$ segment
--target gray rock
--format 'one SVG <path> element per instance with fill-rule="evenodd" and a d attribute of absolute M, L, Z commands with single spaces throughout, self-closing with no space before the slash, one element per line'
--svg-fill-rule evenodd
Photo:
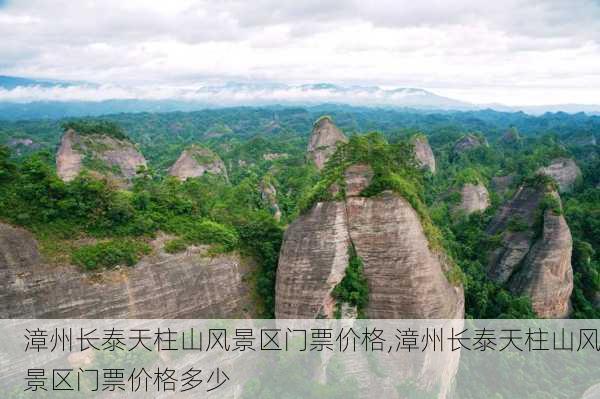
<path fill-rule="evenodd" d="M 434 155 L 432 150 L 426 138 L 418 136 L 412 140 L 414 147 L 414 152 L 416 160 L 422 168 L 428 169 L 431 173 L 435 173 L 436 169 L 436 164 Z"/>
<path fill-rule="evenodd" d="M 279 222 L 281 218 L 281 211 L 277 202 L 277 192 L 274 186 L 267 180 L 263 179 L 260 184 L 260 188 L 261 196 L 262 200 L 269 205 L 275 219 Z"/>
<path fill-rule="evenodd" d="M 280 253 L 276 284 L 276 318 L 309 318 L 325 317 L 332 318 L 335 310 L 335 302 L 331 295 L 332 289 L 343 279 L 349 260 L 349 237 L 345 202 L 319 202 L 311 210 L 294 221 L 285 232 L 284 241 Z"/>
<path fill-rule="evenodd" d="M 191 247 L 185 253 L 167 254 L 161 248 L 166 236 L 153 241 L 154 253 L 145 257 L 135 266 L 94 273 L 82 272 L 75 266 L 45 264 L 38 251 L 37 244 L 32 235 L 25 230 L 0 223 L 0 318 L 230 318 L 247 317 L 251 308 L 250 291 L 243 281 L 243 276 L 251 270 L 251 264 L 236 254 L 227 254 L 211 257 L 206 254 L 207 247 Z"/>
<path fill-rule="evenodd" d="M 581 175 L 581 171 L 573 159 L 565 158 L 558 158 L 553 160 L 549 166 L 545 167 L 541 167 L 538 171 L 538 173 L 551 177 L 557 182 L 560 192 L 571 192 L 576 181 Z"/>
<path fill-rule="evenodd" d="M 308 149 L 307 147 L 308 156 L 316 165 L 319 170 L 323 169 L 328 159 L 336 150 L 337 143 L 342 142 L 347 142 L 348 140 L 344 134 L 335 126 L 330 118 L 326 116 L 319 118 L 315 124 L 309 140 Z"/>
<path fill-rule="evenodd" d="M 543 187 L 524 186 L 519 188 L 513 199 L 502 207 L 488 229 L 489 235 L 502 234 L 501 245 L 491 253 L 489 262 L 488 275 L 492 280 L 501 283 L 506 283 L 513 292 L 520 295 L 527 295 L 531 298 L 533 309 L 540 317 L 551 318 L 567 317 L 570 305 L 569 299 L 573 286 L 573 279 L 571 262 L 572 240 L 570 230 L 563 215 L 555 215 L 553 210 L 547 209 L 542 217 L 543 228 L 542 237 L 537 237 L 535 232 L 536 218 L 541 203 L 546 195 L 551 195 L 560 200 L 558 194 Z M 520 228 L 511 227 L 516 219 Z"/>
<path fill-rule="evenodd" d="M 476 136 L 472 134 L 467 134 L 460 138 L 455 144 L 453 148 L 454 155 L 457 155 L 476 148 L 483 146 L 487 146 L 487 141 Z"/>
<path fill-rule="evenodd" d="M 461 189 L 461 201 L 454 211 L 465 213 L 463 214 L 469 215 L 476 212 L 484 212 L 490 205 L 490 201 L 489 194 L 485 186 L 481 183 L 476 184 L 466 183 Z"/>
<path fill-rule="evenodd" d="M 211 150 L 202 146 L 192 145 L 183 152 L 169 170 L 169 174 L 183 181 L 189 178 L 200 177 L 207 173 L 223 176 L 227 180 L 227 172 L 223 161 Z"/>
<path fill-rule="evenodd" d="M 418 215 L 408 202 L 399 195 L 391 192 L 384 192 L 374 197 L 366 198 L 356 196 L 368 182 L 370 169 L 364 165 L 356 165 L 347 172 L 347 199 L 343 201 L 317 203 L 309 212 L 301 216 L 291 224 L 286 232 L 279 259 L 276 290 L 276 317 L 281 318 L 313 318 L 319 316 L 332 317 L 335 303 L 330 293 L 344 276 L 349 259 L 348 249 L 352 243 L 363 261 L 364 273 L 369 285 L 369 301 L 366 313 L 369 318 L 462 318 L 464 311 L 463 289 L 451 286 L 444 273 L 449 268 L 443 256 L 430 248 Z"/>
<path fill-rule="evenodd" d="M 70 128 L 63 136 L 56 158 L 57 174 L 65 181 L 72 181 L 82 170 L 87 169 L 86 162 L 91 165 L 97 164 L 102 165 L 102 169 L 95 166 L 90 170 L 93 174 L 110 179 L 120 186 L 128 185 L 140 166 L 146 166 L 146 161 L 134 144 L 127 140 L 121 140 L 103 134 L 81 135 Z"/>
<path fill-rule="evenodd" d="M 358 196 L 361 192 L 363 190 L 369 186 L 372 180 L 374 173 L 372 169 L 369 165 L 363 164 L 354 164 L 349 167 L 345 170 L 344 175 L 346 186 L 346 196 Z"/>

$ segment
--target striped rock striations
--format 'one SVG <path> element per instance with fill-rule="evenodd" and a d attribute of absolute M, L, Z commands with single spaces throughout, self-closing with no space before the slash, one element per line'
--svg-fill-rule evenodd
<path fill-rule="evenodd" d="M 550 318 L 559 318 L 568 316 L 570 309 L 569 299 L 573 288 L 573 273 L 571 263 L 572 242 L 571 233 L 564 217 L 560 212 L 560 199 L 557 192 L 551 189 L 524 185 L 520 187 L 511 201 L 504 205 L 494 219 L 488 229 L 488 234 L 501 236 L 501 244 L 490 254 L 488 276 L 494 281 L 505 284 L 515 293 L 528 295 L 531 299 L 534 311 L 541 317 Z M 544 206 L 550 201 L 556 204 L 552 207 Z"/>
<path fill-rule="evenodd" d="M 319 170 L 323 169 L 328 159 L 336 150 L 337 143 L 342 142 L 344 143 L 348 141 L 347 137 L 336 127 L 330 117 L 324 116 L 317 120 L 314 125 L 309 141 L 307 150 L 308 158 L 313 161 Z"/>
<path fill-rule="evenodd" d="M 431 249 L 417 213 L 407 201 L 399 195 L 390 191 L 385 191 L 373 197 L 359 197 L 359 193 L 370 184 L 373 174 L 368 165 L 351 165 L 345 172 L 346 196 L 345 200 L 320 202 L 290 225 L 286 232 L 280 255 L 276 288 L 276 317 L 281 318 L 300 318 L 333 317 L 336 304 L 331 292 L 344 276 L 349 260 L 349 250 L 353 246 L 364 265 L 364 274 L 368 282 L 369 292 L 368 304 L 365 313 L 368 318 L 462 318 L 464 309 L 462 289 L 451 285 L 444 274 L 448 267 L 442 256 Z"/>
<path fill-rule="evenodd" d="M 65 181 L 72 181 L 82 170 L 87 170 L 98 176 L 107 178 L 120 186 L 127 186 L 135 176 L 138 168 L 146 166 L 146 161 L 133 143 L 128 140 L 116 138 L 108 135 L 100 134 L 80 134 L 69 128 L 62 137 L 61 142 L 56 158 L 57 174 Z"/>
<path fill-rule="evenodd" d="M 165 237 L 159 237 L 153 242 L 154 252 L 143 258 L 134 266 L 92 273 L 84 272 L 71 265 L 50 265 L 45 263 L 39 253 L 36 241 L 28 231 L 0 223 L 0 318 L 238 318 L 248 316 L 250 290 L 243 282 L 243 277 L 251 267 L 246 260 L 236 254 L 225 254 L 211 257 L 206 254 L 207 247 L 191 247 L 185 253 L 173 254 L 164 253 L 162 247 Z"/>

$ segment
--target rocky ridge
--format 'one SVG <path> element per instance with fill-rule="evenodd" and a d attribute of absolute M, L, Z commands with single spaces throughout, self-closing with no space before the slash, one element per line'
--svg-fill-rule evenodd
<path fill-rule="evenodd" d="M 573 274 L 571 264 L 572 238 L 569 228 L 560 210 L 560 199 L 557 192 L 545 187 L 524 185 L 517 190 L 515 197 L 501 208 L 488 229 L 488 235 L 501 235 L 501 244 L 490 254 L 488 276 L 494 281 L 507 285 L 514 293 L 528 295 L 531 299 L 534 311 L 541 317 L 552 318 L 566 317 L 571 309 L 569 300 L 573 285 Z"/>
<path fill-rule="evenodd" d="M 428 142 L 426 137 L 422 136 L 418 136 L 412 139 L 414 150 L 415 158 L 420 166 L 425 169 L 428 169 L 431 173 L 435 173 L 436 169 L 436 164 L 434 155 L 432 150 Z"/>
<path fill-rule="evenodd" d="M 71 265 L 48 265 L 40 255 L 36 240 L 27 230 L 0 223 L 0 318 L 234 318 L 247 317 L 251 306 L 249 289 L 243 281 L 245 275 L 252 267 L 248 260 L 235 253 L 210 256 L 206 253 L 208 247 L 191 247 L 183 253 L 169 254 L 162 249 L 166 236 L 160 236 L 152 243 L 153 253 L 143 258 L 133 267 L 127 267 L 99 272 L 83 272 Z"/>
<path fill-rule="evenodd" d="M 343 278 L 348 265 L 350 248 L 354 247 L 364 264 L 364 272 L 369 288 L 369 299 L 365 313 L 368 318 L 462 318 L 464 309 L 462 289 L 451 286 L 444 274 L 449 267 L 442 255 L 431 249 L 417 213 L 407 201 L 399 195 L 390 191 L 385 191 L 373 197 L 359 197 L 359 193 L 370 184 L 373 174 L 371 168 L 364 164 L 356 164 L 347 168 L 344 174 L 346 185 L 346 196 L 344 200 L 319 202 L 290 225 L 285 234 L 279 260 L 276 289 L 276 317 L 281 318 L 299 318 L 334 317 L 336 302 L 331 293 L 333 289 Z"/>
<path fill-rule="evenodd" d="M 169 170 L 169 174 L 176 177 L 181 180 L 185 180 L 189 178 L 200 177 L 207 173 L 222 176 L 227 180 L 227 171 L 223 162 L 218 155 L 209 149 L 198 145 L 192 145 L 183 152 Z"/>
<path fill-rule="evenodd" d="M 467 134 L 460 138 L 455 144 L 453 148 L 453 154 L 457 155 L 476 148 L 483 146 L 487 146 L 487 141 L 475 135 L 471 134 Z"/>
<path fill-rule="evenodd" d="M 557 183 L 559 187 L 559 191 L 562 193 L 572 191 L 574 184 L 581 175 L 581 171 L 573 159 L 567 158 L 557 158 L 552 161 L 549 166 L 539 168 L 537 173 L 553 178 Z"/>
<path fill-rule="evenodd" d="M 62 180 L 71 181 L 83 170 L 88 170 L 97 175 L 108 178 L 121 186 L 128 185 L 137 172 L 138 168 L 146 166 L 146 161 L 134 144 L 127 140 L 115 138 L 105 134 L 90 134 L 82 135 L 70 128 L 63 134 L 56 158 L 57 173 Z"/>
<path fill-rule="evenodd" d="M 330 117 L 324 116 L 315 122 L 309 141 L 307 150 L 308 158 L 313 161 L 319 170 L 323 169 L 330 156 L 335 152 L 337 144 L 341 142 L 344 143 L 348 141 L 347 137 L 336 127 Z"/>

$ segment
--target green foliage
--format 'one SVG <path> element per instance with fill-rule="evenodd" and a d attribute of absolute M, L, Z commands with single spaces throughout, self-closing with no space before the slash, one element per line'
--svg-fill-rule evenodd
<path fill-rule="evenodd" d="M 173 239 L 168 241 L 164 244 L 164 248 L 165 252 L 172 254 L 175 253 L 182 252 L 187 249 L 188 244 L 186 240 L 185 239 L 177 238 L 178 239 Z"/>
<path fill-rule="evenodd" d="M 454 185 L 458 187 L 462 187 L 466 184 L 471 184 L 475 185 L 479 184 L 484 183 L 486 179 L 482 175 L 478 168 L 470 167 L 460 170 L 454 178 Z"/>
<path fill-rule="evenodd" d="M 122 128 L 117 123 L 106 120 L 87 120 L 80 119 L 76 120 L 65 121 L 61 126 L 64 131 L 71 129 L 82 135 L 91 135 L 96 134 L 109 136 L 121 140 L 129 140 L 128 136 L 124 132 Z"/>
<path fill-rule="evenodd" d="M 526 221 L 521 217 L 517 215 L 510 218 L 507 225 L 508 230 L 514 232 L 518 232 L 525 231 L 530 228 L 530 227 Z"/>
<path fill-rule="evenodd" d="M 118 239 L 79 247 L 73 252 L 72 259 L 73 263 L 80 266 L 86 270 L 94 270 L 102 268 L 109 268 L 120 265 L 132 266 L 139 261 L 142 255 L 149 253 L 151 249 L 149 245 L 143 242 L 126 239 L 128 240 Z"/>
<path fill-rule="evenodd" d="M 369 292 L 367 279 L 364 275 L 364 268 L 362 260 L 357 254 L 354 247 L 350 245 L 349 252 L 349 263 L 347 267 L 343 278 L 334 288 L 331 295 L 340 303 L 347 303 L 357 308 L 359 316 L 362 315 L 368 303 Z"/>

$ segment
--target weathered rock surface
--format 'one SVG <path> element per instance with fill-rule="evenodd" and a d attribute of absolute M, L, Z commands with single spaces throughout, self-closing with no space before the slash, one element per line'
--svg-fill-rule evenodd
<path fill-rule="evenodd" d="M 420 137 L 415 137 L 412 141 L 414 146 L 414 150 L 415 158 L 422 168 L 428 169 L 431 173 L 435 173 L 436 169 L 436 164 L 434 155 L 432 150 L 426 138 L 418 136 Z"/>
<path fill-rule="evenodd" d="M 581 171 L 575 162 L 575 161 L 569 158 L 558 158 L 553 160 L 549 166 L 545 167 L 541 167 L 538 171 L 538 173 L 551 177 L 557 182 L 560 192 L 570 192 L 576 182 L 577 178 L 581 176 Z"/>
<path fill-rule="evenodd" d="M 547 209 L 544 214 L 543 236 L 533 244 L 522 267 L 510 282 L 510 286 L 513 291 L 526 294 L 531 298 L 533 308 L 538 316 L 548 318 L 567 317 L 570 311 L 569 299 L 573 288 L 573 274 L 571 264 L 572 240 L 570 230 L 563 216 L 554 214 L 552 210 Z"/>
<path fill-rule="evenodd" d="M 349 238 L 345 202 L 326 202 L 316 204 L 311 210 L 294 221 L 286 230 L 280 254 L 276 284 L 276 318 L 302 318 L 333 317 L 335 304 L 330 292 L 344 277 L 349 258 Z"/>
<path fill-rule="evenodd" d="M 335 152 L 337 143 L 348 141 L 347 137 L 335 126 L 330 118 L 326 116 L 319 119 L 315 124 L 309 140 L 308 149 L 307 147 L 308 156 L 316 165 L 318 169 L 323 169 L 328 158 Z"/>
<path fill-rule="evenodd" d="M 467 134 L 459 139 L 455 144 L 453 148 L 454 155 L 460 154 L 465 152 L 482 146 L 487 144 L 486 140 L 478 137 L 472 134 Z"/>
<path fill-rule="evenodd" d="M 363 164 L 355 164 L 350 166 L 345 170 L 344 175 L 346 186 L 346 196 L 358 196 L 361 192 L 363 190 L 368 187 L 372 180 L 374 173 L 372 169 L 369 165 Z"/>
<path fill-rule="evenodd" d="M 274 186 L 267 180 L 263 179 L 260 184 L 260 188 L 261 196 L 262 200 L 269 205 L 274 217 L 279 222 L 281 218 L 281 211 L 277 202 L 277 192 Z"/>
<path fill-rule="evenodd" d="M 490 254 L 488 275 L 492 280 L 501 283 L 506 283 L 514 293 L 530 295 L 535 312 L 542 317 L 565 317 L 569 311 L 569 299 L 573 286 L 571 259 L 572 244 L 570 231 L 563 216 L 554 214 L 552 210 L 547 209 L 542 217 L 543 233 L 541 237 L 536 237 L 536 216 L 545 195 L 559 196 L 556 192 L 547 192 L 545 188 L 526 186 L 522 186 L 518 190 L 513 199 L 501 208 L 488 229 L 490 235 L 503 234 L 500 246 Z"/>
<path fill-rule="evenodd" d="M 462 290 L 451 285 L 444 275 L 447 267 L 441 256 L 431 250 L 417 214 L 407 201 L 397 194 L 387 191 L 373 197 L 367 198 L 357 196 L 370 182 L 373 173 L 367 165 L 354 165 L 346 170 L 346 201 L 318 202 L 312 209 L 291 224 L 285 234 L 279 260 L 276 290 L 276 317 L 281 318 L 301 318 L 332 317 L 335 305 L 331 292 L 344 276 L 349 260 L 349 249 L 351 244 L 363 261 L 364 272 L 369 288 L 369 299 L 365 314 L 370 318 L 459 318 L 463 316 L 464 302 Z"/>
<path fill-rule="evenodd" d="M 466 183 L 461 189 L 461 203 L 457 206 L 456 211 L 469 215 L 475 212 L 484 212 L 490 205 L 490 201 L 489 194 L 485 186 L 481 183 L 476 184 Z"/>
<path fill-rule="evenodd" d="M 57 174 L 65 181 L 71 181 L 84 169 L 89 169 L 103 176 L 115 181 L 118 185 L 127 185 L 135 175 L 140 166 L 146 166 L 146 161 L 134 144 L 127 140 L 123 140 L 101 134 L 81 135 L 70 128 L 63 136 L 56 158 Z"/>
<path fill-rule="evenodd" d="M 0 223 L 0 318 L 228 318 L 245 317 L 249 308 L 249 290 L 242 281 L 243 275 L 249 271 L 250 265 L 237 254 L 227 254 L 214 257 L 205 256 L 206 247 L 192 247 L 180 254 L 167 254 L 161 248 L 165 237 L 158 238 L 153 244 L 155 250 L 152 255 L 146 256 L 135 267 L 118 269 L 96 273 L 85 273 L 71 265 L 53 266 L 45 264 L 38 251 L 36 241 L 28 231 Z"/>
<path fill-rule="evenodd" d="M 207 148 L 195 145 L 192 145 L 183 152 L 169 170 L 169 174 L 176 177 L 181 180 L 185 180 L 189 178 L 200 177 L 207 173 L 223 176 L 227 180 L 227 172 L 224 163 L 214 152 Z"/>
<path fill-rule="evenodd" d="M 369 300 L 366 311 L 368 318 L 449 318 L 462 317 L 462 293 L 450 285 L 444 273 L 445 267 L 440 257 L 431 250 L 416 212 L 405 199 L 391 192 L 387 191 L 371 198 L 352 197 L 347 200 L 347 209 L 350 238 L 364 264 L 364 271 L 369 287 Z"/>

